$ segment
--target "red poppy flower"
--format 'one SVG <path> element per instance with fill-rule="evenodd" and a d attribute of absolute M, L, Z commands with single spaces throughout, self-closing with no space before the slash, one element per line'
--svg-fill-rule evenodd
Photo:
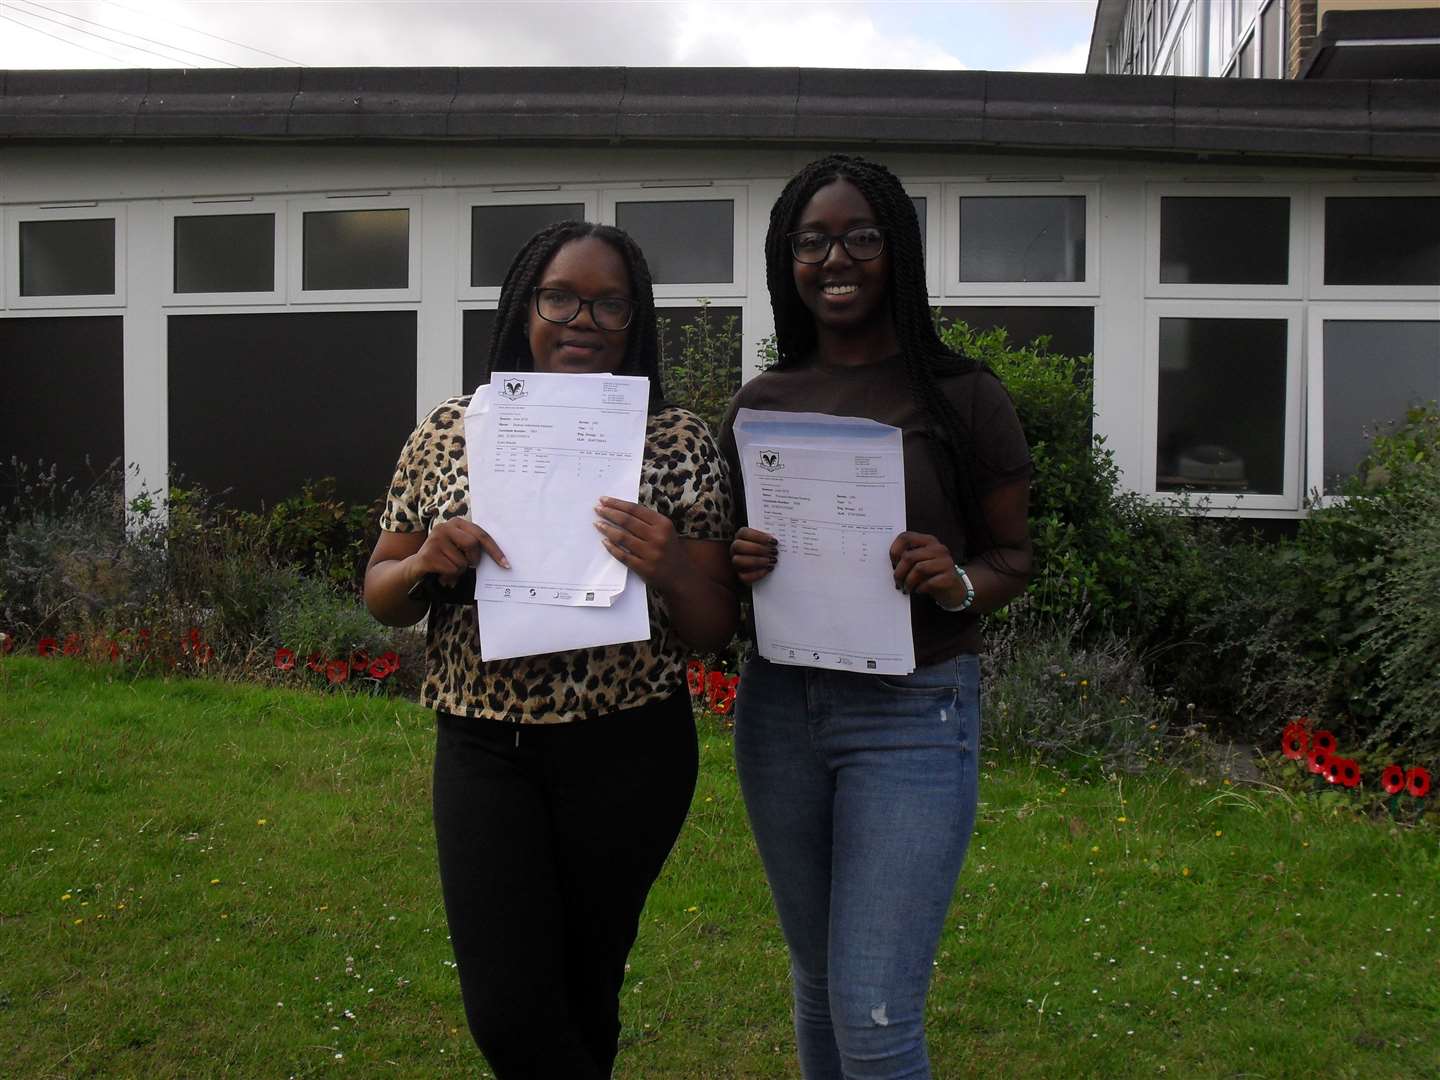
<path fill-rule="evenodd" d="M 295 667 L 296 655 L 294 651 L 287 648 L 282 647 L 276 649 L 274 656 L 274 667 L 283 671 L 290 671 Z"/>
<path fill-rule="evenodd" d="M 1304 757 L 1309 749 L 1310 739 L 1307 730 L 1301 725 L 1297 723 L 1291 723 L 1285 730 L 1282 736 L 1282 750 L 1285 756 L 1293 760 L 1298 760 Z"/>
<path fill-rule="evenodd" d="M 0 634 L 0 655 L 7 655 L 14 651 L 15 640 L 14 636 L 9 634 Z"/>
<path fill-rule="evenodd" d="M 394 650 L 387 650 L 385 653 L 381 654 L 380 659 L 386 662 L 390 667 L 392 671 L 398 671 L 400 664 L 400 657 Z"/>
<path fill-rule="evenodd" d="M 121 651 L 119 643 L 112 639 L 107 641 L 106 648 L 107 655 L 110 661 L 118 661 Z"/>
<path fill-rule="evenodd" d="M 58 641 L 53 637 L 46 636 L 41 638 L 37 644 L 37 655 L 44 657 L 48 657 L 54 655 L 58 648 Z"/>
<path fill-rule="evenodd" d="M 383 680 L 393 673 L 394 669 L 383 657 L 377 659 L 371 663 L 368 669 L 368 674 L 372 677 L 378 680 Z"/>
<path fill-rule="evenodd" d="M 1381 784 L 1386 793 L 1392 795 L 1398 794 L 1406 788 L 1406 774 L 1404 769 L 1397 764 L 1391 764 L 1382 771 Z"/>
<path fill-rule="evenodd" d="M 1418 798 L 1428 794 L 1431 784 L 1431 778 L 1428 770 L 1420 766 L 1413 766 L 1406 772 L 1406 788 L 1409 794 Z"/>
<path fill-rule="evenodd" d="M 357 650 L 352 653 L 349 661 L 353 672 L 358 673 L 363 673 L 370 665 L 370 659 L 367 653 L 362 650 Z"/>
<path fill-rule="evenodd" d="M 326 679 L 332 684 L 338 684 L 347 681 L 350 673 L 350 665 L 347 659 L 341 658 L 329 660 L 325 667 Z"/>
<path fill-rule="evenodd" d="M 138 631 L 138 635 L 143 643 L 148 644 L 151 636 L 151 630 L 148 628 L 140 628 Z"/>
<path fill-rule="evenodd" d="M 700 696 L 704 689 L 705 681 L 705 669 L 703 663 L 697 659 L 692 659 L 687 662 L 687 681 L 692 698 Z"/>
<path fill-rule="evenodd" d="M 207 664 L 214 658 L 215 652 L 212 645 L 202 642 L 195 645 L 195 659 L 202 665 Z"/>
<path fill-rule="evenodd" d="M 313 652 L 307 657 L 306 664 L 307 668 L 313 672 L 322 673 L 325 669 L 325 663 L 322 654 L 318 652 Z"/>
<path fill-rule="evenodd" d="M 65 656 L 79 656 L 82 650 L 82 642 L 79 633 L 73 633 L 66 636 L 62 651 Z"/>
<path fill-rule="evenodd" d="M 1352 759 L 1341 758 L 1336 760 L 1339 767 L 1338 772 L 1338 782 L 1347 788 L 1355 788 L 1360 784 L 1361 772 L 1357 762 Z"/>
<path fill-rule="evenodd" d="M 712 700 L 711 706 L 714 712 L 723 715 L 729 713 L 736 698 L 736 691 L 732 688 L 727 687 L 719 696 Z"/>
<path fill-rule="evenodd" d="M 192 627 L 187 632 L 186 638 L 191 646 L 197 647 L 201 644 L 202 638 L 201 632 L 198 628 Z"/>
<path fill-rule="evenodd" d="M 1341 768 L 1343 759 L 1335 756 L 1331 756 L 1328 761 L 1325 770 L 1323 774 L 1327 782 L 1331 784 L 1336 784 L 1340 782 L 1341 774 Z"/>
<path fill-rule="evenodd" d="M 1314 733 L 1311 742 L 1312 748 L 1329 753 L 1333 753 L 1337 747 L 1337 741 L 1333 733 L 1327 730 L 1319 730 Z"/>
<path fill-rule="evenodd" d="M 1312 747 L 1307 756 L 1308 769 L 1313 773 L 1324 774 L 1329 766 L 1331 756 L 1330 752 Z"/>

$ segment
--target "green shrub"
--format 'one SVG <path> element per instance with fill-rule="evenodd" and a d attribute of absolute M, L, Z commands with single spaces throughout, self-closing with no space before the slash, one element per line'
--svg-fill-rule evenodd
<path fill-rule="evenodd" d="M 293 649 L 301 658 L 316 652 L 327 658 L 350 656 L 353 652 L 362 651 L 374 656 L 389 649 L 394 633 L 374 620 L 358 599 L 320 579 L 300 577 L 267 612 L 266 625 L 269 639 L 276 645 Z"/>
<path fill-rule="evenodd" d="M 657 322 L 663 381 L 668 399 L 673 403 L 694 412 L 704 420 L 712 433 L 716 433 L 731 399 L 739 388 L 741 375 L 741 340 L 737 318 L 733 315 L 718 317 L 711 311 L 708 299 L 700 299 L 698 316 L 680 327 L 678 335 L 673 332 L 670 317 L 660 313 Z"/>

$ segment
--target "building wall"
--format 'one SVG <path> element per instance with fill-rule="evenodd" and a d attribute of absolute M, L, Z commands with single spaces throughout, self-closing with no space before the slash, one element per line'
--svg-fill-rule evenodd
<path fill-rule="evenodd" d="M 304 478 L 339 474 L 352 497 L 380 494 L 408 427 L 437 401 L 470 388 L 514 237 L 487 249 L 483 226 L 506 232 L 533 204 L 579 206 L 587 217 L 657 229 L 645 245 L 657 270 L 659 303 L 681 320 L 703 299 L 742 322 L 744 374 L 756 371 L 760 340 L 773 330 L 761 249 L 769 211 L 786 178 L 811 155 L 788 149 L 731 150 L 51 146 L 0 152 L 0 367 L 23 373 L 0 399 L 0 461 L 62 452 L 72 462 L 93 431 L 93 456 L 104 456 L 120 431 L 133 491 L 166 483 L 169 463 L 213 486 L 231 486 L 251 502 L 293 492 Z M 1440 181 L 1432 174 L 1364 179 L 1354 164 L 1332 170 L 1180 165 L 933 152 L 883 155 L 924 209 L 930 300 L 953 317 L 1053 333 L 1071 349 L 1096 353 L 1096 426 L 1133 489 L 1163 499 L 1185 486 L 1204 490 L 1210 511 L 1290 518 L 1363 448 L 1361 429 L 1440 391 Z M 113 221 L 113 281 L 95 244 L 95 222 Z M 246 292 L 185 291 L 200 282 L 246 275 Z M 245 229 L 265 218 L 273 246 L 256 248 Z M 55 333 L 27 332 L 30 320 L 49 320 Z M 67 273 L 88 293 L 63 295 Z M 34 445 L 46 422 L 58 435 Z"/>

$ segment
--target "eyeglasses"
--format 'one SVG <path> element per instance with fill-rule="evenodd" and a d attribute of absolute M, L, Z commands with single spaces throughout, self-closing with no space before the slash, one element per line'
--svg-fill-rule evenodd
<path fill-rule="evenodd" d="M 592 321 L 600 330 L 619 331 L 627 329 L 633 318 L 637 306 L 634 301 L 622 297 L 582 298 L 570 290 L 554 288 L 535 288 L 533 292 L 535 310 L 540 317 L 549 322 L 563 325 L 572 322 L 584 307 L 589 308 Z"/>
<path fill-rule="evenodd" d="M 884 250 L 884 233 L 879 226 L 856 226 L 836 236 L 813 230 L 803 230 L 787 234 L 794 259 L 803 264 L 819 264 L 827 259 L 835 242 L 840 240 L 848 256 L 857 261 L 868 261 L 877 258 Z"/>

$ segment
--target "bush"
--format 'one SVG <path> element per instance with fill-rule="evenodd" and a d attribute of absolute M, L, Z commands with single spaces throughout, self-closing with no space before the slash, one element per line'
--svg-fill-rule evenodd
<path fill-rule="evenodd" d="M 739 389 L 741 376 L 741 340 L 736 316 L 717 317 L 711 311 L 708 300 L 700 299 L 698 316 L 680 326 L 677 341 L 668 316 L 659 313 L 657 322 L 663 381 L 669 401 L 701 416 L 712 433 L 716 434 L 731 399 Z"/>

